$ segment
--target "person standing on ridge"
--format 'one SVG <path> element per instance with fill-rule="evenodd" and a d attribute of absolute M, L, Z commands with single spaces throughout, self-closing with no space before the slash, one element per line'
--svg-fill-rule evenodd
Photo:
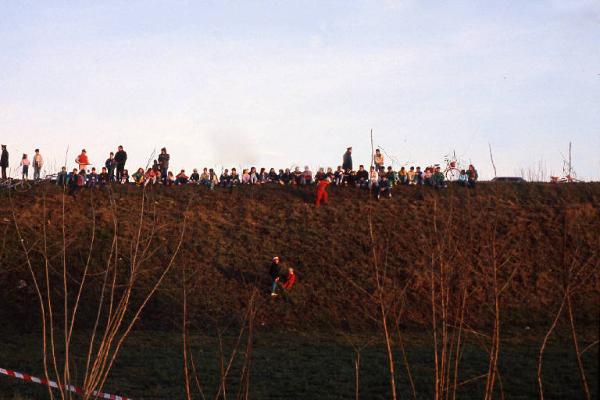
<path fill-rule="evenodd" d="M 114 158 L 116 166 L 116 177 L 117 181 L 120 181 L 124 170 L 127 159 L 127 153 L 123 150 L 123 146 L 121 145 L 119 146 L 118 147 L 118 151 L 115 153 Z"/>
<path fill-rule="evenodd" d="M 22 168 L 22 180 L 24 180 L 24 181 L 28 179 L 28 173 L 29 169 L 30 161 L 28 158 L 27 154 L 23 154 L 22 161 L 21 159 L 20 165 Z"/>
<path fill-rule="evenodd" d="M 272 282 L 271 289 L 271 296 L 275 296 L 279 295 L 276 292 L 277 286 L 280 280 L 280 265 L 279 267 L 280 260 L 278 256 L 274 256 L 276 257 L 273 257 L 269 272 Z"/>
<path fill-rule="evenodd" d="M 115 170 L 116 162 L 114 158 L 114 153 L 110 151 L 109 157 L 105 162 L 105 167 L 107 170 L 108 177 L 110 182 L 115 181 Z"/>
<path fill-rule="evenodd" d="M 167 184 L 167 178 L 168 170 L 169 166 L 170 156 L 167 152 L 166 148 L 162 147 L 160 155 L 159 153 L 158 162 L 160 167 L 161 177 L 163 184 Z"/>
<path fill-rule="evenodd" d="M 34 172 L 33 179 L 35 180 L 39 180 L 40 178 L 40 174 L 43 164 L 43 158 L 41 154 L 40 153 L 39 149 L 35 149 L 35 153 L 33 159 L 33 166 Z"/>
<path fill-rule="evenodd" d="M 1 147 L 2 151 L 1 152 L 0 161 L 1 173 L 2 179 L 7 179 L 7 176 L 6 171 L 9 166 L 9 154 L 7 150 L 7 146 L 3 144 Z"/>
<path fill-rule="evenodd" d="M 381 149 L 376 149 L 374 156 L 374 163 L 377 171 L 380 171 L 384 166 L 384 157 L 380 150 Z"/>
<path fill-rule="evenodd" d="M 90 166 L 88 157 L 85 149 L 82 149 L 82 150 L 81 154 L 76 157 L 75 161 L 79 166 L 79 171 L 84 170 L 84 172 L 89 164 Z"/>
<path fill-rule="evenodd" d="M 348 147 L 346 151 L 343 156 L 343 159 L 342 168 L 347 172 L 351 171 L 353 166 L 352 163 L 352 147 Z"/>

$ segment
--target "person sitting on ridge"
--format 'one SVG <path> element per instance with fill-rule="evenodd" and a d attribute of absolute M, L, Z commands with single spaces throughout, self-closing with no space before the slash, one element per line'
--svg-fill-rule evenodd
<path fill-rule="evenodd" d="M 91 188 L 96 187 L 97 184 L 99 180 L 99 178 L 95 167 L 92 167 L 90 174 L 87 175 L 87 183 L 86 181 L 87 186 Z"/>
<path fill-rule="evenodd" d="M 334 173 L 334 177 L 333 177 L 335 185 L 337 186 L 341 186 L 344 182 L 344 171 L 343 171 L 341 166 L 338 166 L 335 172 Z"/>
<path fill-rule="evenodd" d="M 99 182 L 100 186 L 106 186 L 110 181 L 109 175 L 106 167 L 102 167 L 101 173 L 99 175 Z"/>
<path fill-rule="evenodd" d="M 364 165 L 359 165 L 359 169 L 356 173 L 355 179 L 356 187 L 368 187 L 369 181 L 369 175 L 368 171 L 365 170 Z"/>
<path fill-rule="evenodd" d="M 309 185 L 313 183 L 313 176 L 312 172 L 308 166 L 305 166 L 304 172 L 303 172 L 301 180 L 301 184 L 304 185 Z"/>
<path fill-rule="evenodd" d="M 472 164 L 470 164 L 467 171 L 468 181 L 468 186 L 473 189 L 476 185 L 478 178 L 478 174 L 476 170 Z"/>
<path fill-rule="evenodd" d="M 302 183 L 302 179 L 303 175 L 299 167 L 295 167 L 294 171 L 293 172 L 293 184 L 300 186 Z"/>
<path fill-rule="evenodd" d="M 467 173 L 463 168 L 460 172 L 459 177 L 457 183 L 461 186 L 467 187 L 468 176 Z"/>
<path fill-rule="evenodd" d="M 204 166 L 202 174 L 200 176 L 200 184 L 204 185 L 210 188 L 211 184 L 210 175 L 207 168 L 205 167 Z"/>
<path fill-rule="evenodd" d="M 176 185 L 186 185 L 188 182 L 189 178 L 186 174 L 184 169 L 182 169 L 177 175 L 175 181 Z"/>
<path fill-rule="evenodd" d="M 142 186 L 144 184 L 145 178 L 145 174 L 143 168 L 140 167 L 132 176 L 133 179 L 135 184 L 138 186 Z"/>
<path fill-rule="evenodd" d="M 153 168 L 148 168 L 145 175 L 145 180 L 144 185 L 152 184 L 153 185 L 157 183 L 159 176 L 159 172 L 157 171 Z"/>
<path fill-rule="evenodd" d="M 229 170 L 225 168 L 219 179 L 220 186 L 223 187 L 230 187 L 231 185 L 231 178 L 229 174 Z"/>
<path fill-rule="evenodd" d="M 389 198 L 393 197 L 392 196 L 391 191 L 391 185 L 390 181 L 386 175 L 384 173 L 381 178 L 378 189 L 377 194 L 377 199 L 379 200 L 381 196 L 386 196 Z"/>
<path fill-rule="evenodd" d="M 190 182 L 194 184 L 198 184 L 200 180 L 200 176 L 197 169 L 195 168 L 194 167 L 193 172 L 190 176 Z"/>
<path fill-rule="evenodd" d="M 240 183 L 240 178 L 235 167 L 231 169 L 231 176 L 230 174 L 231 181 L 231 186 L 234 187 L 238 186 Z"/>
<path fill-rule="evenodd" d="M 445 178 L 443 172 L 441 172 L 441 167 L 437 166 L 433 175 L 433 180 L 435 189 L 436 188 L 446 188 Z"/>
<path fill-rule="evenodd" d="M 320 167 L 315 175 L 315 182 L 317 183 L 325 179 L 326 178 L 326 174 L 325 173 L 324 168 Z"/>

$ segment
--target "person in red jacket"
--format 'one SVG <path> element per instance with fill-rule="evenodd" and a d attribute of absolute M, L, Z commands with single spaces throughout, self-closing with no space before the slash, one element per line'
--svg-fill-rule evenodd
<path fill-rule="evenodd" d="M 326 178 L 326 179 L 319 181 L 317 185 L 316 192 L 316 201 L 315 206 L 319 207 L 321 202 L 327 203 L 328 201 L 328 194 L 326 190 L 327 186 L 330 184 L 331 180 L 330 178 Z"/>
<path fill-rule="evenodd" d="M 293 268 L 289 268 L 286 277 L 285 281 L 282 285 L 282 287 L 286 290 L 288 290 L 292 288 L 296 281 L 296 276 Z"/>
<path fill-rule="evenodd" d="M 79 166 L 79 170 L 85 170 L 90 163 L 85 149 L 82 149 L 82 151 L 80 155 L 79 154 L 75 160 L 75 161 Z"/>

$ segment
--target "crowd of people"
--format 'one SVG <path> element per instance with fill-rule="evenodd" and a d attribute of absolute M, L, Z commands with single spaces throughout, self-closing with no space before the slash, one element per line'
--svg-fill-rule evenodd
<path fill-rule="evenodd" d="M 75 160 L 77 167 L 70 171 L 65 167 L 55 176 L 57 185 L 68 187 L 73 194 L 84 187 L 104 186 L 113 183 L 125 184 L 132 183 L 138 186 L 157 185 L 173 186 L 190 185 L 201 185 L 213 189 L 217 187 L 230 188 L 242 185 L 261 185 L 266 184 L 304 186 L 315 185 L 317 194 L 316 205 L 328 201 L 328 195 L 326 189 L 329 184 L 337 186 L 349 186 L 368 189 L 378 198 L 392 196 L 392 187 L 400 185 L 430 186 L 436 188 L 445 188 L 447 184 L 444 172 L 439 165 L 429 166 L 423 169 L 419 166 L 403 167 L 397 170 L 390 166 L 385 167 L 385 157 L 378 148 L 373 155 L 372 162 L 368 169 L 362 164 L 355 170 L 352 158 L 352 147 L 348 147 L 342 158 L 342 164 L 334 168 L 319 168 L 315 173 L 307 166 L 302 169 L 298 167 L 279 170 L 253 167 L 244 169 L 240 172 L 235 168 L 225 169 L 218 175 L 212 168 L 195 169 L 189 174 L 183 169 L 176 174 L 169 168 L 170 156 L 166 148 L 162 148 L 159 155 L 148 168 L 139 168 L 130 174 L 126 167 L 127 154 L 122 145 L 114 152 L 110 152 L 101 169 L 91 166 L 86 150 L 82 150 Z M 23 154 L 20 164 L 23 179 L 29 179 L 29 165 L 33 166 L 33 178 L 39 180 L 44 161 L 39 149 L 35 149 L 31 162 L 27 154 Z M 478 177 L 477 170 L 470 164 L 467 170 L 461 170 L 458 179 L 458 184 L 469 187 L 475 187 Z M 2 168 L 2 176 L 5 180 L 8 166 L 8 155 L 6 145 L 2 145 L 0 164 Z"/>

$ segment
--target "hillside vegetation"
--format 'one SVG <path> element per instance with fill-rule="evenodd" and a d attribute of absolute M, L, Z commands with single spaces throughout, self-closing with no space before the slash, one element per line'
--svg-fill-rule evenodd
<path fill-rule="evenodd" d="M 55 186 L 37 185 L 27 193 L 0 192 L 0 293 L 4 367 L 14 366 L 39 376 L 48 369 L 48 378 L 84 386 L 90 392 L 107 388 L 139 399 L 187 398 L 226 398 L 226 392 L 241 398 L 359 398 L 432 397 L 437 399 L 511 397 L 590 398 L 598 395 L 592 379 L 598 372 L 600 209 L 600 184 L 484 184 L 472 190 L 455 186 L 442 190 L 408 187 L 396 188 L 392 199 L 373 200 L 367 192 L 351 188 L 331 188 L 329 204 L 316 209 L 311 189 L 268 186 L 209 191 L 202 187 L 140 188 L 132 186 L 85 190 L 74 199 Z M 268 271 L 272 256 L 282 257 L 282 267 L 294 267 L 298 277 L 295 287 L 272 299 Z M 47 396 L 46 388 L 0 379 L 0 396 L 23 395 L 39 398 Z"/>
<path fill-rule="evenodd" d="M 143 264 L 137 273 L 135 295 L 141 297 L 166 267 L 175 250 L 186 218 L 183 240 L 170 271 L 140 319 L 143 324 L 166 327 L 178 322 L 181 311 L 181 268 L 186 267 L 190 314 L 193 320 L 228 320 L 242 313 L 254 288 L 260 290 L 258 316 L 263 323 L 284 328 L 362 330 L 378 327 L 377 302 L 371 298 L 377 287 L 374 260 L 378 265 L 387 303 L 404 324 L 429 325 L 432 316 L 431 279 L 445 279 L 450 302 L 466 293 L 466 320 L 472 327 L 492 325 L 493 281 L 492 265 L 496 263 L 498 284 L 504 286 L 501 296 L 501 319 L 527 326 L 550 319 L 561 302 L 563 289 L 569 278 L 578 285 L 573 297 L 577 319 L 587 325 L 598 324 L 598 276 L 597 269 L 600 244 L 600 185 L 483 184 L 473 191 L 454 186 L 442 191 L 406 187 L 396 188 L 393 199 L 371 200 L 368 193 L 350 188 L 332 189 L 329 205 L 315 209 L 312 191 L 277 187 L 251 187 L 210 191 L 198 187 L 141 189 L 133 187 L 117 187 L 113 190 L 86 190 L 74 200 L 54 186 L 38 187 L 25 194 L 1 194 L 0 294 L 3 304 L 11 304 L 0 311 L 25 321 L 36 320 L 37 301 L 24 253 L 15 228 L 19 228 L 36 274 L 41 274 L 46 252 L 50 268 L 50 280 L 61 278 L 64 260 L 72 286 L 78 284 L 89 256 L 89 273 L 78 324 L 91 324 L 99 288 L 116 231 L 118 248 L 118 269 L 130 266 L 138 233 L 143 249 L 137 253 Z M 299 282 L 288 295 L 273 301 L 268 295 L 270 258 L 275 255 L 282 256 L 284 266 L 295 267 Z M 580 275 L 569 276 L 568 269 L 582 269 Z M 62 286 L 53 287 L 59 296 Z"/>

